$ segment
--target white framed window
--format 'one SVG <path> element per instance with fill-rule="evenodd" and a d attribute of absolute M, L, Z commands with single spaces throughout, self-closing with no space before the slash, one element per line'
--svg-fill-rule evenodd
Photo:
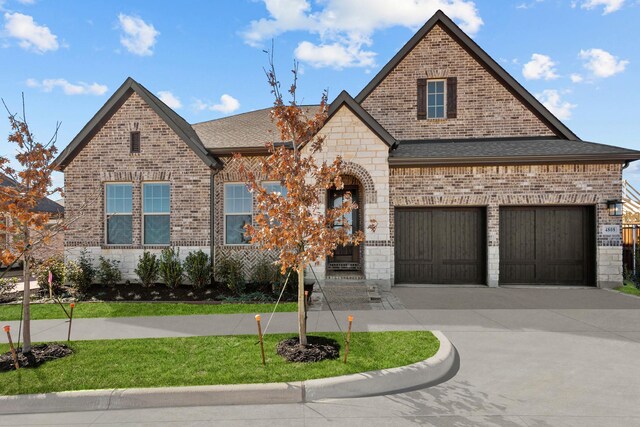
<path fill-rule="evenodd" d="M 268 193 L 278 193 L 281 195 L 286 197 L 287 193 L 287 188 L 284 186 L 280 184 L 282 183 L 275 181 L 264 181 L 266 182 L 262 182 L 262 185 Z"/>
<path fill-rule="evenodd" d="M 249 244 L 249 239 L 245 234 L 245 225 L 252 224 L 252 196 L 244 183 L 224 183 L 224 234 L 225 244 L 230 245 L 245 245 Z"/>
<path fill-rule="evenodd" d="M 143 245 L 169 245 L 170 241 L 170 183 L 162 182 L 154 182 L 152 183 L 143 183 L 143 219 L 142 223 L 143 231 Z"/>
<path fill-rule="evenodd" d="M 427 119 L 438 119 L 446 117 L 445 107 L 446 103 L 446 80 L 442 79 L 427 80 Z"/>
<path fill-rule="evenodd" d="M 110 245 L 123 245 L 132 244 L 132 183 L 105 183 L 105 216 L 106 242 Z"/>

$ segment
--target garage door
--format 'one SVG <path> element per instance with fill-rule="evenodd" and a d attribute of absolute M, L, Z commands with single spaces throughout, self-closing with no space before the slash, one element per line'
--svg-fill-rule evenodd
<path fill-rule="evenodd" d="M 500 284 L 581 285 L 593 285 L 595 281 L 594 214 L 592 207 L 509 207 L 500 209 Z"/>
<path fill-rule="evenodd" d="M 486 243 L 485 210 L 481 208 L 396 208 L 395 213 L 395 283 L 434 284 L 485 284 L 485 268 L 486 262 L 485 251 Z"/>

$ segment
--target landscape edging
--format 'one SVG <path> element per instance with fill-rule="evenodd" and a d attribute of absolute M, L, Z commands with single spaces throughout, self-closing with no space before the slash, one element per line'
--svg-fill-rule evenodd
<path fill-rule="evenodd" d="M 247 384 L 175 387 L 157 388 L 141 388 L 71 391 L 24 395 L 0 396 L 0 414 L 44 413 L 166 407 L 290 403 L 297 403 L 332 398 L 349 398 L 388 394 L 429 386 L 445 381 L 450 377 L 455 364 L 456 356 L 455 348 L 441 331 L 431 331 L 441 343 L 437 353 L 428 359 L 406 366 L 328 378 L 286 383 Z"/>

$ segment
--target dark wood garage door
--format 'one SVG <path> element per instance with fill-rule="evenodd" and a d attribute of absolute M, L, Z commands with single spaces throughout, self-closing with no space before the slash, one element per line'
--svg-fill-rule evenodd
<path fill-rule="evenodd" d="M 485 269 L 486 261 L 485 252 L 486 242 L 485 208 L 396 208 L 395 213 L 395 283 L 434 284 L 485 284 Z"/>
<path fill-rule="evenodd" d="M 500 209 L 500 284 L 581 285 L 594 285 L 595 270 L 594 211 L 593 207 L 508 207 Z"/>

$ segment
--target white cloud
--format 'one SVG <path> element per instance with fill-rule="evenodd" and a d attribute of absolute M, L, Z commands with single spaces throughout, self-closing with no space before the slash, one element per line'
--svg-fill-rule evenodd
<path fill-rule="evenodd" d="M 229 114 L 239 109 L 240 108 L 240 104 L 238 100 L 230 95 L 224 93 L 220 98 L 220 102 L 216 104 L 210 104 L 198 99 L 197 98 L 193 104 L 194 110 L 198 111 L 202 111 L 206 110 L 215 111 L 225 114 Z"/>
<path fill-rule="evenodd" d="M 467 0 L 395 0 L 392 4 L 387 0 L 326 0 L 315 3 L 319 10 L 313 10 L 309 0 L 263 0 L 270 17 L 252 21 L 247 29 L 242 35 L 249 45 L 260 46 L 262 42 L 289 31 L 304 31 L 319 36 L 319 44 L 303 40 L 296 49 L 298 59 L 319 67 L 371 67 L 375 65 L 374 60 L 375 53 L 364 48 L 371 46 L 373 33 L 382 29 L 398 26 L 406 27 L 415 30 L 425 23 L 438 9 L 442 9 L 446 14 L 459 23 L 463 30 L 472 35 L 478 32 L 483 23 L 473 1 Z M 313 61 L 313 54 L 321 54 L 321 59 Z"/>
<path fill-rule="evenodd" d="M 59 48 L 59 44 L 57 40 L 57 36 L 53 34 L 48 27 L 42 25 L 38 25 L 34 20 L 32 16 L 26 15 L 19 13 L 10 13 L 8 12 L 4 14 L 5 23 L 4 30 L 8 36 L 19 40 L 18 45 L 24 49 L 34 51 L 38 53 L 43 53 L 49 51 L 54 51 Z"/>
<path fill-rule="evenodd" d="M 560 94 L 557 90 L 547 89 L 540 93 L 536 94 L 536 98 L 553 114 L 560 120 L 570 119 L 572 111 L 577 105 L 561 100 Z"/>
<path fill-rule="evenodd" d="M 35 4 L 35 0 L 18 0 L 18 2 L 24 5 L 30 5 Z"/>
<path fill-rule="evenodd" d="M 517 9 L 529 9 L 533 8 L 536 4 L 543 2 L 545 0 L 534 0 L 528 3 L 524 2 L 516 6 Z"/>
<path fill-rule="evenodd" d="M 581 74 L 574 73 L 570 75 L 570 78 L 573 83 L 579 83 L 583 82 L 584 79 Z"/>
<path fill-rule="evenodd" d="M 360 49 L 356 46 L 348 46 L 338 43 L 316 45 L 307 41 L 303 41 L 297 47 L 294 52 L 295 56 L 301 61 L 308 63 L 314 67 L 332 67 L 337 69 L 341 69 L 347 67 L 370 67 L 376 64 L 374 60 L 376 53 Z"/>
<path fill-rule="evenodd" d="M 142 56 L 149 56 L 153 54 L 152 48 L 155 44 L 160 33 L 155 29 L 153 25 L 147 23 L 138 17 L 121 14 L 118 16 L 120 27 L 123 32 L 120 39 L 121 44 L 131 53 Z"/>
<path fill-rule="evenodd" d="M 594 48 L 595 49 L 581 50 L 578 56 L 585 61 L 584 67 L 592 73 L 594 77 L 605 78 L 610 77 L 616 74 L 623 72 L 629 62 L 628 60 L 620 60 L 605 50 Z"/>
<path fill-rule="evenodd" d="M 618 10 L 623 6 L 625 0 L 584 0 L 581 4 L 581 8 L 591 10 L 601 6 L 603 7 L 603 15 L 609 14 Z"/>
<path fill-rule="evenodd" d="M 522 71 L 525 78 L 531 80 L 536 80 L 540 79 L 549 80 L 558 78 L 555 68 L 555 63 L 549 56 L 541 54 L 534 53 L 531 58 L 531 60 L 524 65 Z"/>
<path fill-rule="evenodd" d="M 182 107 L 182 103 L 179 98 L 175 96 L 172 92 L 168 91 L 159 91 L 158 93 L 159 99 L 172 109 L 179 109 Z"/>
<path fill-rule="evenodd" d="M 40 88 L 46 92 L 52 92 L 57 87 L 61 88 L 66 95 L 102 95 L 106 93 L 109 88 L 105 85 L 95 83 L 87 84 L 89 83 L 79 82 L 74 84 L 69 82 L 65 79 L 60 78 L 56 79 L 45 79 L 41 81 L 31 78 L 26 80 L 27 87 Z"/>

